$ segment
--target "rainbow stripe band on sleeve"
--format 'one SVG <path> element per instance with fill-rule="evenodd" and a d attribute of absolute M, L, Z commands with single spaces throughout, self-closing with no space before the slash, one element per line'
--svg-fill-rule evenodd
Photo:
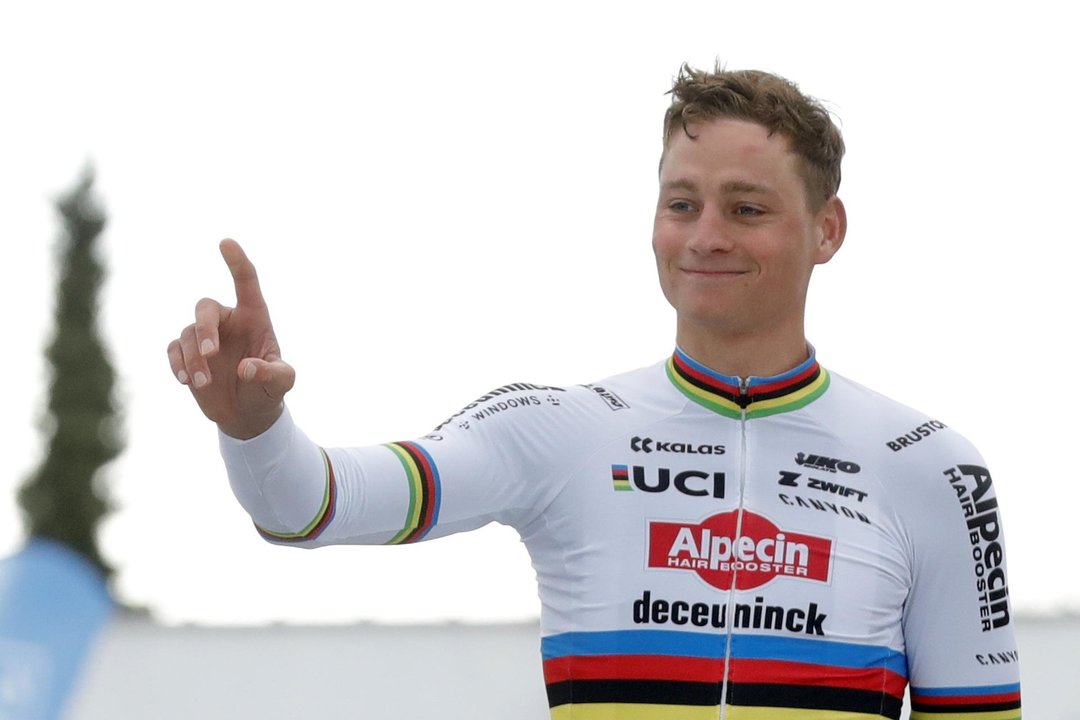
<path fill-rule="evenodd" d="M 321 534 L 332 520 L 336 512 L 337 484 L 332 464 L 325 450 L 319 448 L 323 459 L 326 477 L 324 495 L 320 508 L 312 522 L 300 531 L 296 533 L 277 533 L 255 525 L 257 531 L 268 541 L 279 543 L 303 542 L 313 540 Z"/>
<path fill-rule="evenodd" d="M 1020 683 L 1003 685 L 974 687 L 922 688 L 911 687 L 912 720 L 1020 720 L 1021 716 Z"/>
<path fill-rule="evenodd" d="M 412 442 L 396 442 L 385 445 L 397 456 L 405 471 L 409 486 L 409 504 L 404 526 L 387 544 L 400 544 L 416 542 L 423 539 L 438 521 L 441 498 L 441 489 L 439 473 L 433 460 L 426 450 Z"/>

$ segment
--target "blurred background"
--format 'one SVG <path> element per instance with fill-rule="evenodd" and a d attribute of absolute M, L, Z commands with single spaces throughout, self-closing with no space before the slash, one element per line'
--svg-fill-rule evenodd
<path fill-rule="evenodd" d="M 299 370 L 289 407 L 308 434 L 324 445 L 368 444 L 418 436 L 488 389 L 509 382 L 582 383 L 657 361 L 672 351 L 674 315 L 659 293 L 649 246 L 665 93 L 680 63 L 762 68 L 790 77 L 837 113 L 848 145 L 841 190 L 851 222 L 845 248 L 813 281 L 807 328 L 823 365 L 937 417 L 975 441 L 991 466 L 1007 529 L 1011 594 L 1024 653 L 1025 706 L 1033 718 L 1073 718 L 1062 694 L 1079 632 L 1080 581 L 1067 560 L 1080 493 L 1069 469 L 1079 393 L 1063 362 L 1073 355 L 1080 239 L 1072 216 L 1080 142 L 1068 123 L 1079 108 L 1070 84 L 1079 59 L 1070 11 L 1052 2 L 772 3 L 496 3 L 190 2 L 182 6 L 104 0 L 0 5 L 0 234 L 8 247 L 0 293 L 4 314 L 0 550 L 11 585 L 30 532 L 15 498 L 52 458 L 51 367 L 44 354 L 55 342 L 65 225 L 57 204 L 83 193 L 105 222 L 93 242 L 104 276 L 95 308 L 103 356 L 116 375 L 106 453 L 91 480 L 112 511 L 88 512 L 113 599 L 128 610 L 105 621 L 87 584 L 87 626 L 105 625 L 66 704 L 73 718 L 165 716 L 152 698 L 191 717 L 296 717 L 282 698 L 308 694 L 396 698 L 401 717 L 422 717 L 419 695 L 392 679 L 435 678 L 475 716 L 533 717 L 495 702 L 484 712 L 465 683 L 510 668 L 521 673 L 489 683 L 544 718 L 535 625 L 538 610 L 533 573 L 514 531 L 499 527 L 416 546 L 298 551 L 263 544 L 227 488 L 212 428 L 170 374 L 164 352 L 204 295 L 232 302 L 230 279 L 215 247 L 222 236 L 238 238 L 257 265 L 286 358 Z M 222 695 L 173 694 L 201 674 L 222 679 Z M 12 670 L 0 683 L 0 710 L 21 692 Z M 310 668 L 355 668 L 322 689 Z M 477 659 L 446 669 L 439 642 Z M 0 653 L 30 668 L 26 647 L 10 639 Z M 118 688 L 114 677 L 145 679 Z M 220 673 L 206 658 L 227 658 Z"/>

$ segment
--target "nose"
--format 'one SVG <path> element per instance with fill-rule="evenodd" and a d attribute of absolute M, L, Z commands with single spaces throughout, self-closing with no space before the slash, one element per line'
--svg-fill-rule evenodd
<path fill-rule="evenodd" d="M 706 206 L 701 211 L 695 223 L 687 246 L 691 251 L 702 254 L 707 254 L 715 252 L 730 252 L 734 246 L 731 230 L 722 213 L 714 207 Z"/>

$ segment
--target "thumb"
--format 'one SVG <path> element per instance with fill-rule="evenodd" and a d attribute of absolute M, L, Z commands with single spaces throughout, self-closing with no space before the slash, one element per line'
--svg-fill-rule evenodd
<path fill-rule="evenodd" d="M 241 382 L 245 384 L 262 386 L 269 397 L 279 401 L 293 386 L 295 382 L 295 371 L 292 366 L 281 360 L 267 360 L 250 357 L 242 360 L 238 366 L 238 376 Z"/>

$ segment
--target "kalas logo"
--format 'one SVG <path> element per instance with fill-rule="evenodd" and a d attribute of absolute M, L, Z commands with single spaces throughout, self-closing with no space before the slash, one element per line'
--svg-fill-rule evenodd
<path fill-rule="evenodd" d="M 804 534 L 782 531 L 764 516 L 743 510 L 741 532 L 737 531 L 738 511 L 731 511 L 710 516 L 697 525 L 654 521 L 649 524 L 648 567 L 695 571 L 707 584 L 722 589 L 748 590 L 765 584 L 777 577 L 793 577 L 828 582 L 831 564 L 832 540 Z"/>
<path fill-rule="evenodd" d="M 631 451 L 644 453 L 661 452 L 686 454 L 719 455 L 725 454 L 726 450 L 724 445 L 697 444 L 680 442 L 660 441 L 647 437 L 633 436 L 630 441 Z"/>

